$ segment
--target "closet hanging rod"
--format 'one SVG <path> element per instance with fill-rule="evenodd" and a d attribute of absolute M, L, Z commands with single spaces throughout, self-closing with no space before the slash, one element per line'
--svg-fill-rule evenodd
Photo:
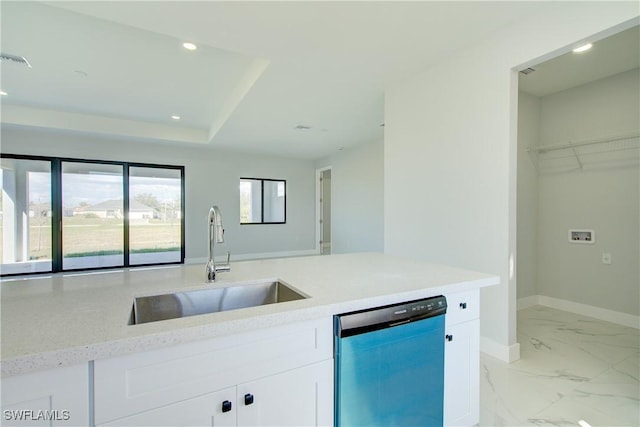
<path fill-rule="evenodd" d="M 541 153 L 565 149 L 573 149 L 579 147 L 612 142 L 625 140 L 640 137 L 640 132 L 634 132 L 632 133 L 590 140 L 585 140 L 577 142 L 570 142 L 566 144 L 558 145 L 549 145 L 537 147 L 529 147 L 527 150 Z"/>
<path fill-rule="evenodd" d="M 633 150 L 638 149 L 638 147 L 623 147 L 625 148 L 620 148 L 610 149 L 605 152 L 609 153 L 622 151 Z M 553 160 L 557 160 L 569 158 L 574 158 L 576 157 L 574 153 L 569 154 L 563 155 L 558 155 L 553 157 Z M 584 153 L 580 154 L 580 157 L 584 158 L 585 157 L 601 155 L 603 153 L 601 152 L 586 152 L 588 153 Z"/>

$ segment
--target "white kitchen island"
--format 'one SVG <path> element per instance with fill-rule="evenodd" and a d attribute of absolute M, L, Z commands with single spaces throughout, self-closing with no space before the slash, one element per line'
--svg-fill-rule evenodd
<path fill-rule="evenodd" d="M 452 337 L 445 349 L 445 424 L 471 425 L 477 422 L 478 392 L 479 288 L 499 283 L 499 277 L 376 253 L 366 253 L 239 262 L 233 263 L 231 273 L 220 274 L 215 284 L 205 283 L 204 265 L 195 265 L 116 270 L 86 274 L 67 274 L 2 281 L 2 387 L 3 425 L 11 425 L 6 410 L 49 410 L 44 416 L 61 418 L 52 425 L 328 425 L 333 422 L 333 348 L 332 315 L 443 294 L 448 298 L 447 335 Z M 135 325 L 129 324 L 134 297 L 197 289 L 243 284 L 278 279 L 310 297 L 308 299 Z"/>

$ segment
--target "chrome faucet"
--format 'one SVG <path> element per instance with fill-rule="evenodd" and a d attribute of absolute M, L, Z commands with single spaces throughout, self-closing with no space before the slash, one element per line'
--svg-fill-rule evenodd
<path fill-rule="evenodd" d="M 227 251 L 227 260 L 225 264 L 220 265 L 216 265 L 214 259 L 214 243 L 224 243 L 224 230 L 222 226 L 220 211 L 218 207 L 214 205 L 211 208 L 208 215 L 208 236 L 209 242 L 208 261 L 206 266 L 207 280 L 209 282 L 215 281 L 217 271 L 218 272 L 226 272 L 230 271 L 230 253 Z"/>

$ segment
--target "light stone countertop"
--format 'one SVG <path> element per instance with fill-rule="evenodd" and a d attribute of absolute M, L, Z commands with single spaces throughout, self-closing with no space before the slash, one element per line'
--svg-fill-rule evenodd
<path fill-rule="evenodd" d="M 208 338 L 329 316 L 350 311 L 498 284 L 499 276 L 486 274 L 376 253 L 350 254 L 233 262 L 231 272 L 219 274 L 215 284 L 206 283 L 204 265 L 193 265 L 124 269 L 77 274 L 60 274 L 36 277 L 2 280 L 1 285 L 1 354 L 2 378 L 60 366 L 66 366 Z M 308 299 L 135 325 L 128 325 L 134 297 L 141 296 L 254 282 L 267 279 L 278 279 L 310 296 Z"/>

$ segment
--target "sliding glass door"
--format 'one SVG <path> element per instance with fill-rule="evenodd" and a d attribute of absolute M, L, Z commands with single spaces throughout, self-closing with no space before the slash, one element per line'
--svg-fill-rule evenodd
<path fill-rule="evenodd" d="M 2 195 L 0 202 L 0 235 L 2 239 L 0 254 L 2 276 L 23 274 L 176 263 L 183 263 L 185 254 L 184 235 L 184 167 L 109 161 L 12 155 L 2 153 L 1 158 L 2 172 L 0 176 Z"/>
<path fill-rule="evenodd" d="M 63 270 L 70 270 L 103 267 L 122 266 L 124 262 L 124 220 L 123 165 L 63 161 L 62 166 L 62 236 Z"/>
<path fill-rule="evenodd" d="M 17 274 L 52 271 L 52 212 L 51 189 L 51 163 L 46 161 L 10 158 L 2 158 L 0 180 L 2 191 L 0 210 L 1 221 L 0 226 L 0 234 L 2 238 L 2 245 L 0 251 L 2 274 Z"/>

